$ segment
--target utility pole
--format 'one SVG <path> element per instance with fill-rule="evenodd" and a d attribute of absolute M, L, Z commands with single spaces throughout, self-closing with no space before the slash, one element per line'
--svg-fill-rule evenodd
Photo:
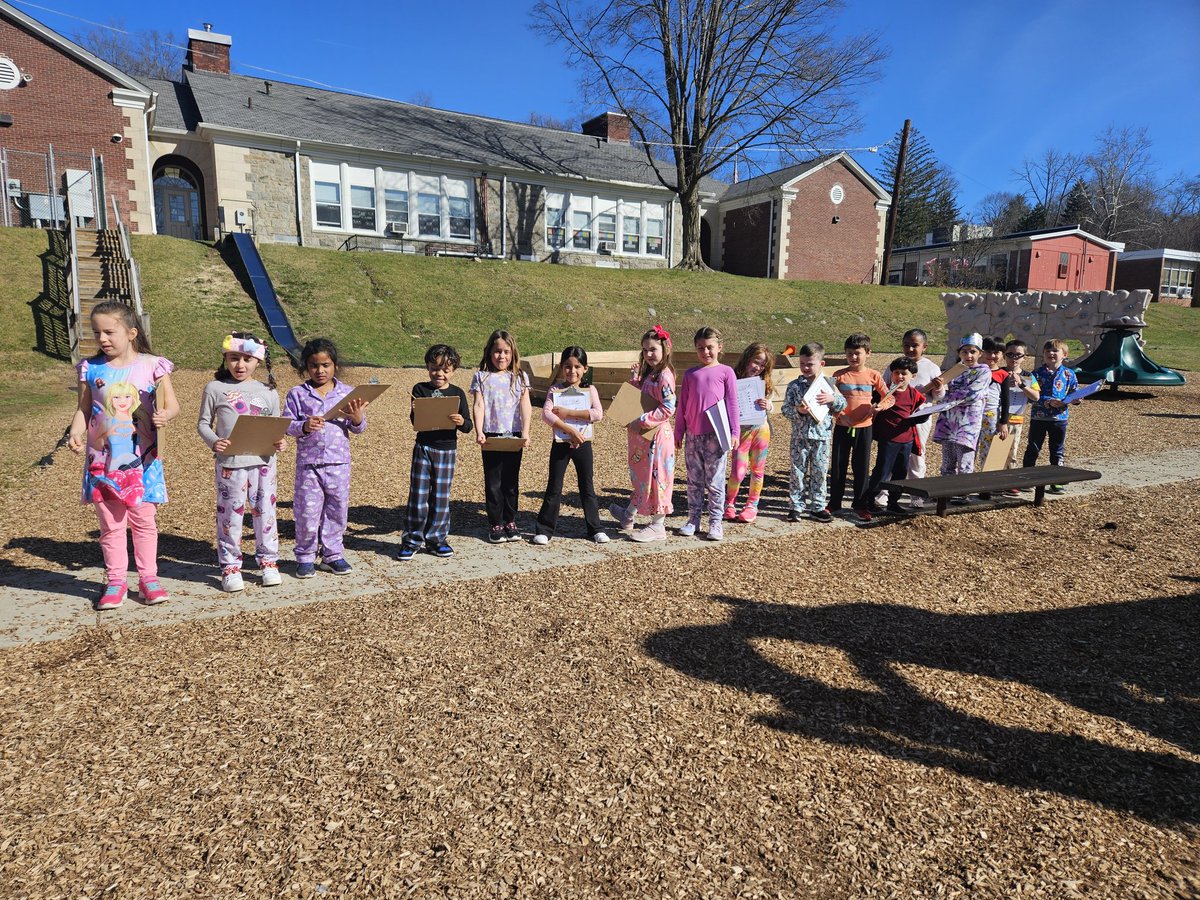
<path fill-rule="evenodd" d="M 893 182 L 892 199 L 888 214 L 888 218 L 885 234 L 885 243 L 880 284 L 887 285 L 891 253 L 894 237 L 898 212 L 898 202 L 901 191 L 906 159 L 907 147 L 911 125 L 911 120 L 907 118 L 904 122 Z"/>

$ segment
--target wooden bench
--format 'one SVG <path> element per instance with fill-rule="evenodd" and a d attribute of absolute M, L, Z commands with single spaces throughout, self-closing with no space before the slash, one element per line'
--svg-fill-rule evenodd
<path fill-rule="evenodd" d="M 1046 486 L 1100 479 L 1101 472 L 1061 466 L 1046 465 L 898 481 L 888 481 L 881 484 L 880 490 L 894 490 L 937 502 L 936 510 L 939 516 L 947 516 L 947 502 L 953 497 L 979 493 L 996 493 L 1012 489 L 1035 489 L 1034 506 L 1043 506 Z"/>

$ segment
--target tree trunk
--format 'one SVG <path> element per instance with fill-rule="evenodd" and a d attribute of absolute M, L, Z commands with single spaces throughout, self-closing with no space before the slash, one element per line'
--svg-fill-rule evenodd
<path fill-rule="evenodd" d="M 680 200 L 682 223 L 682 257 L 676 268 L 692 271 L 712 271 L 703 261 L 701 237 L 701 214 L 699 194 L 698 190 L 693 189 L 680 195 Z"/>

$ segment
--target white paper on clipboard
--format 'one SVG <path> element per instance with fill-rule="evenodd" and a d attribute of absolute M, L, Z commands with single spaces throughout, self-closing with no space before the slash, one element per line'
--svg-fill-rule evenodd
<path fill-rule="evenodd" d="M 817 376 L 812 383 L 802 398 L 802 402 L 807 406 L 809 413 L 817 423 L 821 423 L 830 413 L 830 408 L 816 400 L 817 395 L 829 390 L 829 384 L 824 376 Z"/>

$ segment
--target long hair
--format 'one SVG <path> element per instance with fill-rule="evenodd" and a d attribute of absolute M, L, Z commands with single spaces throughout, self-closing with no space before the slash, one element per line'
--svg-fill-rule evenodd
<path fill-rule="evenodd" d="M 331 340 L 326 338 L 315 338 L 306 342 L 302 349 L 299 371 L 306 372 L 308 360 L 319 353 L 325 352 L 333 363 L 335 376 L 339 373 L 340 369 L 337 348 Z"/>
<path fill-rule="evenodd" d="M 497 341 L 503 341 L 508 345 L 511 351 L 511 359 L 508 372 L 510 379 L 510 390 L 514 396 L 520 396 L 523 389 L 520 373 L 520 359 L 516 339 L 507 331 L 503 329 L 497 329 L 491 333 L 485 346 L 482 359 L 479 365 L 480 371 L 493 372 L 498 372 L 491 361 L 491 355 Z"/>
<path fill-rule="evenodd" d="M 233 338 L 253 340 L 258 343 L 262 343 L 265 349 L 265 357 L 262 362 L 266 370 L 266 387 L 273 389 L 278 386 L 272 370 L 272 361 L 271 352 L 268 345 L 250 332 L 234 332 L 230 333 Z M 232 376 L 227 367 L 222 356 L 222 363 L 214 374 L 214 379 L 220 381 L 233 381 Z"/>
<path fill-rule="evenodd" d="M 138 315 L 130 304 L 119 300 L 106 300 L 95 305 L 91 311 L 92 321 L 98 315 L 108 315 L 117 319 L 129 330 L 136 332 L 132 342 L 135 351 L 139 353 L 152 354 L 151 346 L 144 327 Z"/>
<path fill-rule="evenodd" d="M 640 344 L 644 344 L 645 340 L 652 340 L 657 342 L 661 345 L 663 352 L 662 358 L 659 364 L 653 367 L 648 364 L 644 355 L 644 351 L 639 351 L 639 357 L 638 361 L 639 371 L 638 377 L 639 381 L 644 381 L 650 374 L 658 378 L 666 369 L 674 372 L 671 361 L 672 351 L 671 341 L 662 337 L 656 329 L 652 327 L 643 334 Z"/>
<path fill-rule="evenodd" d="M 760 374 L 765 383 L 765 396 L 770 397 L 774 388 L 772 376 L 774 364 L 774 356 L 768 346 L 761 342 L 754 342 L 747 346 L 735 368 L 735 374 L 739 379 L 747 377 L 747 371 L 750 362 L 760 355 L 764 356 L 765 362 L 763 370 Z"/>
<path fill-rule="evenodd" d="M 706 340 L 715 339 L 719 345 L 723 345 L 723 338 L 720 332 L 716 328 L 709 326 L 704 326 L 697 330 L 693 339 L 693 344 Z"/>
<path fill-rule="evenodd" d="M 586 351 L 581 347 L 573 345 L 565 348 L 562 352 L 558 363 L 551 379 L 551 384 L 557 384 L 561 383 L 562 370 L 567 361 L 573 359 L 578 360 L 586 370 L 588 366 Z M 580 387 L 585 386 L 583 381 L 591 382 L 587 378 L 588 372 L 585 372 L 584 378 L 581 381 Z"/>

